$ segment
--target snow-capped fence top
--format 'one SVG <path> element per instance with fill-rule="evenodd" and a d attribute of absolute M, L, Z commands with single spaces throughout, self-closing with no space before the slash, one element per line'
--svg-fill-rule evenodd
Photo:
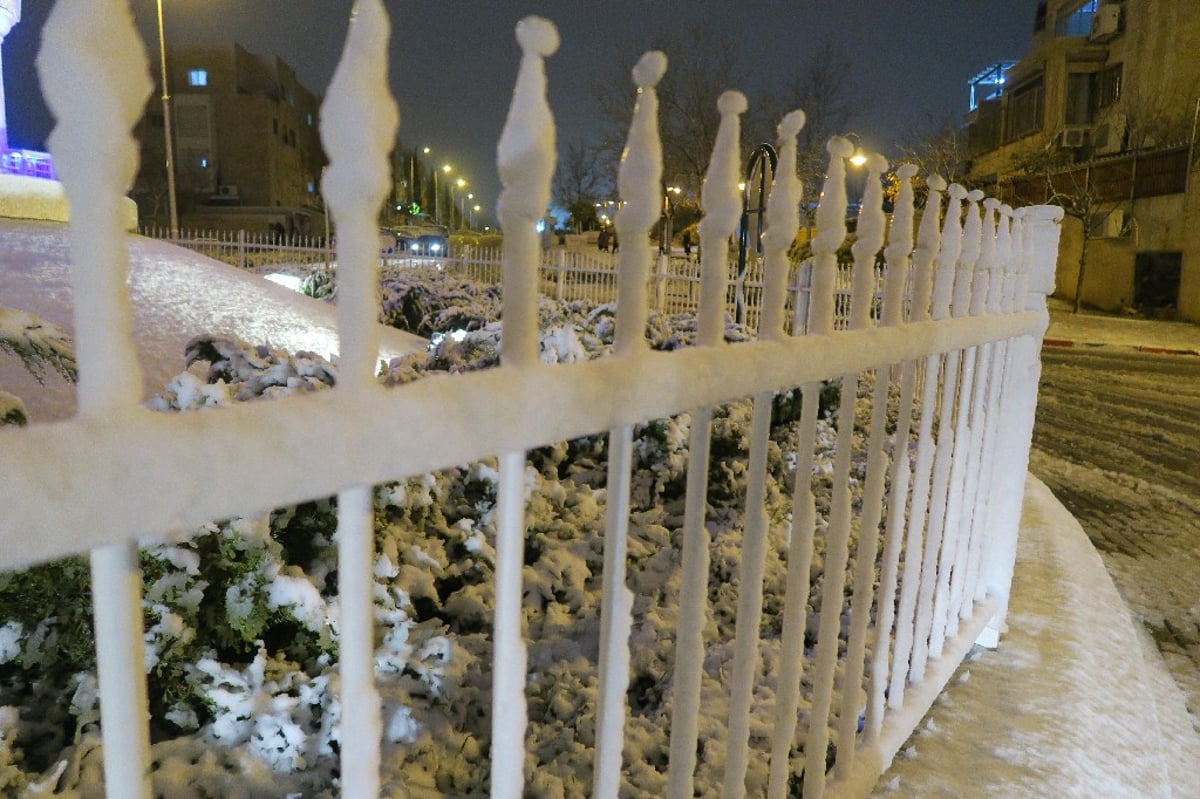
<path fill-rule="evenodd" d="M 197 414 L 163 415 L 139 408 L 124 282 L 127 242 L 117 218 L 135 152 L 129 132 L 147 97 L 146 60 L 123 0 L 58 0 L 46 29 L 39 68 L 58 125 L 50 143 L 75 211 L 71 220 L 81 401 L 75 421 L 0 433 L 0 564 L 7 568 L 74 553 L 91 552 L 108 797 L 150 797 L 137 544 L 141 540 L 170 540 L 211 519 L 262 513 L 278 506 L 338 494 L 342 795 L 364 797 L 380 794 L 380 701 L 375 691 L 373 485 L 484 458 L 499 456 L 494 637 L 491 794 L 522 796 L 527 722 L 525 641 L 521 633 L 525 452 L 560 440 L 608 432 L 607 527 L 596 708 L 594 795 L 615 798 L 621 785 L 633 600 L 625 578 L 633 425 L 685 413 L 691 416 L 667 795 L 690 798 L 708 761 L 697 758 L 704 662 L 724 651 L 731 660 L 726 751 L 702 753 L 725 764 L 723 796 L 740 797 L 751 783 L 776 798 L 791 794 L 802 770 L 806 796 L 865 794 L 976 638 L 1001 624 L 1011 576 L 1021 490 L 1036 398 L 1037 356 L 1056 251 L 1060 211 L 1003 207 L 933 176 L 914 250 L 913 167 L 899 167 L 899 204 L 888 231 L 877 183 L 888 164 L 874 155 L 855 245 L 850 331 L 834 331 L 836 253 L 846 239 L 845 139 L 833 139 L 814 247 L 814 276 L 805 335 L 785 335 L 786 253 L 798 226 L 794 147 L 804 114 L 790 114 L 779 125 L 779 174 L 767 205 L 766 290 L 759 341 L 726 344 L 727 240 L 737 225 L 739 119 L 746 97 L 731 91 L 714 100 L 721 122 L 703 194 L 701 289 L 696 347 L 652 353 L 643 338 L 648 250 L 622 248 L 615 353 L 587 363 L 561 367 L 540 363 L 536 310 L 538 241 L 533 228 L 548 203 L 555 158 L 554 122 L 545 97 L 545 61 L 559 45 L 549 21 L 530 17 L 516 26 L 523 57 L 497 158 L 504 187 L 498 210 L 505 236 L 502 365 L 490 371 L 428 378 L 388 391 L 374 383 L 378 243 L 374 220 L 397 116 L 386 85 L 388 18 L 380 0 L 360 0 L 324 110 L 321 135 L 333 160 L 324 187 L 339 227 L 341 366 L 337 390 Z M 752 397 L 736 632 L 729 651 L 708 638 L 707 462 L 714 405 Z M 633 69 L 639 94 L 621 170 L 618 230 L 626 243 L 645 235 L 663 204 L 655 86 L 667 65 L 662 53 L 649 53 Z M 797 432 L 795 493 L 786 524 L 768 519 L 766 486 L 773 400 L 802 394 Z M 819 524 L 813 479 L 820 387 L 833 381 L 840 387 L 826 525 Z M 763 559 L 771 547 L 787 551 L 788 586 L 778 642 L 761 638 Z M 817 537 L 825 537 L 819 631 L 806 647 L 810 570 Z M 752 770 L 749 729 L 766 712 L 771 718 L 770 775 Z M 756 679 L 764 646 L 781 660 L 776 699 L 766 710 Z M 856 407 L 869 408 L 863 474 L 852 476 Z M 876 255 L 886 254 L 882 315 L 873 314 Z M 801 672 L 812 669 L 807 710 L 801 714 Z M 837 745 L 831 782 L 825 771 L 831 729 Z"/>

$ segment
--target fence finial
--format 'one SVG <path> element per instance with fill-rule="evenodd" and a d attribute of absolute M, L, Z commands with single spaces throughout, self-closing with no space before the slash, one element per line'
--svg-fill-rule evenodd
<path fill-rule="evenodd" d="M 648 51 L 641 57 L 631 73 L 638 92 L 630 129 L 619 167 L 618 182 L 621 203 L 615 223 L 619 239 L 631 244 L 643 240 L 661 212 L 662 200 L 662 149 L 658 126 L 658 99 L 656 88 L 667 68 L 667 58 L 661 51 Z M 645 325 L 647 302 L 647 279 L 649 274 L 651 255 L 647 247 L 627 246 L 620 250 L 615 350 L 616 354 L 626 354 L 646 348 Z"/>
<path fill-rule="evenodd" d="M 143 112 L 152 88 L 146 55 L 126 2 L 109 1 L 100 3 L 56 2 L 45 26 L 37 66 L 49 108 L 57 120 L 48 142 L 71 209 L 72 283 L 77 302 L 74 307 L 80 414 L 102 414 L 121 408 L 136 407 L 142 392 L 142 378 L 131 340 L 132 324 L 126 281 L 128 258 L 120 201 L 136 171 L 139 151 L 130 131 Z"/>
<path fill-rule="evenodd" d="M 835 136 L 827 142 L 826 148 L 830 155 L 829 165 L 817 211 L 817 233 L 812 242 L 813 268 L 811 303 L 808 332 L 814 334 L 828 334 L 834 330 L 834 286 L 837 268 L 837 251 L 844 241 L 847 231 L 845 220 L 847 205 L 847 193 L 845 183 L 845 161 L 853 152 L 853 144 L 847 139 Z"/>
<path fill-rule="evenodd" d="M 948 190 L 949 200 L 947 204 L 940 244 L 941 248 L 936 259 L 931 307 L 931 316 L 935 321 L 945 318 L 949 315 L 954 279 L 954 273 L 962 246 L 962 227 L 961 212 L 962 201 L 967 197 L 967 191 L 961 184 L 951 184 Z"/>
<path fill-rule="evenodd" d="M 917 244 L 913 256 L 913 265 L 914 275 L 910 317 L 912 321 L 925 321 L 930 318 L 933 278 L 933 264 L 941 245 L 940 222 L 942 195 L 948 187 L 946 180 L 939 175 L 931 174 L 926 179 L 928 193 L 917 237 Z"/>
<path fill-rule="evenodd" d="M 763 235 L 764 257 L 764 286 L 759 339 L 778 340 L 785 337 L 784 318 L 790 262 L 788 254 L 800 225 L 799 205 L 802 193 L 802 184 L 797 175 L 797 137 L 806 120 L 803 110 L 795 110 L 786 115 L 777 126 L 778 159 L 773 183 L 765 211 L 766 227 Z"/>
<path fill-rule="evenodd" d="M 701 290 L 697 340 L 700 345 L 712 346 L 724 342 L 725 295 L 728 279 L 728 240 L 737 226 L 741 211 L 738 188 L 740 159 L 739 153 L 740 115 L 748 108 L 747 100 L 741 92 L 731 90 L 723 93 L 717 103 L 721 118 L 709 167 L 701 189 L 704 214 L 698 227 L 701 244 Z"/>
<path fill-rule="evenodd" d="M 1009 281 L 1009 276 L 1013 269 L 1013 240 L 1012 236 L 1013 210 L 1008 204 L 1002 204 L 999 209 L 997 244 L 997 269 L 1000 278 L 993 284 L 998 287 L 992 292 L 989 298 L 989 309 L 995 312 L 1004 312 L 1008 310 L 1006 291 Z"/>
<path fill-rule="evenodd" d="M 996 213 L 1000 205 L 999 200 L 989 197 L 983 201 L 984 210 L 982 224 L 981 252 L 974 277 L 970 311 L 970 315 L 982 315 L 988 310 L 992 288 L 992 280 L 997 268 L 997 226 Z"/>
<path fill-rule="evenodd" d="M 512 100 L 498 147 L 498 168 L 503 187 L 497 206 L 499 220 L 505 236 L 501 355 L 503 364 L 528 365 L 537 362 L 537 273 L 539 258 L 539 240 L 535 225 L 546 211 L 550 200 L 550 185 L 556 161 L 554 120 L 546 98 L 545 58 L 557 50 L 559 42 L 558 30 L 547 19 L 531 16 L 520 21 L 516 28 L 516 37 L 523 52 Z"/>
<path fill-rule="evenodd" d="M 912 182 L 918 171 L 917 165 L 907 163 L 899 166 L 895 173 L 899 183 L 899 187 L 887 244 L 884 252 L 886 264 L 883 310 L 883 321 L 885 325 L 892 326 L 902 324 L 904 316 L 904 295 L 909 273 L 909 260 L 913 245 L 913 223 L 915 216 L 914 203 L 915 197 Z"/>
<path fill-rule="evenodd" d="M 966 197 L 969 204 L 966 212 L 963 231 L 961 252 L 956 268 L 953 291 L 952 315 L 957 316 L 967 315 L 970 307 L 975 268 L 980 256 L 981 247 L 982 224 L 980 215 L 979 202 L 985 196 L 981 190 L 976 189 L 967 192 Z"/>
<path fill-rule="evenodd" d="M 378 276 L 379 242 L 375 219 L 388 190 L 388 154 L 394 145 L 400 115 L 388 88 L 388 45 L 390 37 L 390 21 L 381 0 L 360 0 L 355 7 L 343 52 L 323 104 L 320 123 L 321 139 L 331 161 L 322 179 L 322 188 L 338 227 L 339 296 L 338 315 L 340 361 L 339 386 L 360 388 L 373 385 L 378 351 Z"/>
<path fill-rule="evenodd" d="M 867 176 L 857 224 L 857 237 L 851 249 L 854 262 L 851 301 L 850 328 L 861 329 L 870 326 L 870 314 L 875 292 L 875 260 L 884 242 L 886 219 L 882 208 L 883 196 L 881 176 L 888 168 L 888 162 L 879 154 L 870 154 L 866 162 Z"/>

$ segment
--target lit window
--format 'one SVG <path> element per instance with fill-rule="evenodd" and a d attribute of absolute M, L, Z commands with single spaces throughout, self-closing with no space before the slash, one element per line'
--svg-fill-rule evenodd
<path fill-rule="evenodd" d="M 192 69 L 188 71 L 188 82 L 190 86 L 197 87 L 204 87 L 208 85 L 208 77 L 207 70 L 203 69 Z"/>
<path fill-rule="evenodd" d="M 1098 8 L 1099 0 L 1081 0 L 1068 5 L 1056 16 L 1055 35 L 1059 37 L 1082 36 L 1088 36 L 1091 30 L 1091 21 Z"/>
<path fill-rule="evenodd" d="M 311 194 L 315 192 L 315 187 L 314 182 L 310 180 L 307 183 L 307 192 Z"/>
<path fill-rule="evenodd" d="M 200 167 L 206 169 L 208 166 L 208 159 L 206 158 L 201 158 L 200 161 Z"/>

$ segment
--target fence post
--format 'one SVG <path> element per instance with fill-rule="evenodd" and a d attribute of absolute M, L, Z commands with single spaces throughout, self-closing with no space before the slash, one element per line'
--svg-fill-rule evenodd
<path fill-rule="evenodd" d="M 246 233 L 244 229 L 238 229 L 237 248 L 237 262 L 239 269 L 246 269 L 245 256 L 245 239 Z"/>
<path fill-rule="evenodd" d="M 998 609 L 979 638 L 980 645 L 994 647 L 1004 629 L 1015 561 L 1016 548 L 1041 367 L 1040 354 L 1042 339 L 1049 322 L 1046 298 L 1053 290 L 1063 212 L 1061 208 L 1043 205 L 1029 207 L 1015 212 L 1023 216 L 1022 251 L 1012 259 L 1019 263 L 1018 272 L 1028 276 L 1025 294 L 1014 298 L 1015 310 L 1035 311 L 1043 317 L 1037 336 L 1024 336 L 1010 342 L 1011 372 L 1005 377 L 1003 435 L 998 451 L 991 509 L 993 514 L 992 537 L 981 576 L 988 594 L 999 597 Z"/>
<path fill-rule="evenodd" d="M 555 298 L 560 301 L 564 298 L 565 265 L 565 250 L 559 248 L 556 252 L 556 287 Z"/>
<path fill-rule="evenodd" d="M 665 284 L 668 262 L 668 257 L 664 254 L 659 254 L 655 276 L 655 310 L 660 313 L 664 312 L 665 296 Z"/>

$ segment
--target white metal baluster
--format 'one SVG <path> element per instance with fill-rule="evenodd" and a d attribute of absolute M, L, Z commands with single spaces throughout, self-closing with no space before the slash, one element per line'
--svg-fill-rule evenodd
<path fill-rule="evenodd" d="M 966 597 L 973 596 L 979 553 L 980 538 L 977 523 L 980 512 L 980 478 L 986 453 L 984 446 L 986 425 L 985 404 L 990 390 L 991 365 L 996 343 L 989 341 L 978 348 L 976 372 L 971 401 L 969 422 L 970 436 L 969 450 L 971 463 L 965 480 L 963 506 L 960 524 L 965 541 L 963 561 L 956 565 L 952 581 L 947 636 L 953 636 L 957 631 L 959 618 L 970 618 L 972 607 Z M 994 269 L 996 257 L 996 235 L 995 210 L 999 202 L 988 198 L 984 203 L 979 261 L 973 274 L 970 315 L 979 316 L 986 314 L 991 273 Z"/>
<path fill-rule="evenodd" d="M 910 467 L 908 441 L 913 409 L 915 362 L 909 360 L 891 371 L 900 375 L 900 390 L 897 419 L 893 442 L 891 481 L 885 524 L 885 539 L 880 576 L 865 728 L 866 741 L 872 742 L 878 738 L 883 719 L 889 658 L 891 650 L 899 560 L 903 535 Z M 914 194 L 911 180 L 918 173 L 915 165 L 903 164 L 896 171 L 899 189 L 885 254 L 886 262 L 882 316 L 885 327 L 897 327 L 905 322 L 906 289 L 910 281 L 910 257 L 913 244 Z"/>
<path fill-rule="evenodd" d="M 875 567 L 887 458 L 883 444 L 890 370 L 888 365 L 881 365 L 876 371 L 867 448 L 868 457 L 852 591 L 849 632 L 837 732 L 838 755 L 835 764 L 835 773 L 840 780 L 846 778 L 854 761 L 857 726 L 860 710 L 866 711 L 859 697 L 865 665 L 866 634 L 874 592 Z M 880 155 L 871 155 L 867 163 L 867 178 L 857 228 L 858 236 L 851 248 L 854 258 L 851 329 L 866 329 L 872 326 L 871 312 L 875 297 L 876 277 L 876 258 L 884 242 L 886 220 L 883 209 L 881 176 L 889 165 Z"/>
<path fill-rule="evenodd" d="M 979 560 L 974 573 L 974 601 L 982 601 L 986 595 L 986 584 L 978 578 L 991 541 L 992 520 L 989 506 L 993 490 L 997 446 L 1003 415 L 1000 400 L 1003 385 L 1005 365 L 1007 361 L 1008 341 L 995 342 L 990 370 L 988 395 L 985 404 L 986 421 L 977 525 L 979 529 L 980 545 Z M 993 315 L 1004 313 L 1003 298 L 1005 272 L 1010 268 L 1011 248 L 1011 207 L 1001 204 L 998 208 L 995 261 L 989 277 L 987 312 Z"/>
<path fill-rule="evenodd" d="M 540 242 L 536 227 L 550 201 L 550 182 L 555 168 L 555 127 L 546 98 L 545 58 L 556 51 L 560 40 L 553 23 L 532 15 L 519 21 L 515 34 L 523 53 L 512 100 L 498 147 L 498 169 L 503 186 L 497 210 L 505 241 L 503 269 L 502 368 L 512 368 L 514 380 L 519 380 L 521 371 L 538 367 L 537 303 Z M 523 794 L 524 741 L 527 724 L 525 689 L 527 651 L 521 630 L 522 615 L 521 600 L 525 529 L 524 496 L 525 452 L 520 450 L 501 453 L 497 511 L 496 595 L 491 758 L 491 795 L 498 798 L 517 799 Z"/>
<path fill-rule="evenodd" d="M 785 796 L 789 786 L 791 769 L 790 754 L 797 727 L 800 683 L 804 662 L 804 646 L 816 523 L 815 498 L 811 487 L 815 460 L 816 425 L 821 383 L 807 383 L 801 389 L 802 405 L 797 437 L 795 478 L 792 501 L 792 528 L 789 536 L 784 608 L 782 616 L 781 667 L 774 719 L 775 727 L 769 771 L 768 796 L 775 799 Z M 811 294 L 811 261 L 806 261 L 796 270 L 792 327 L 794 335 L 804 333 L 808 324 Z M 764 317 L 764 330 L 772 330 L 775 324 Z M 794 170 L 780 170 L 788 176 Z"/>
<path fill-rule="evenodd" d="M 670 799 L 683 799 L 693 796 L 693 774 L 695 767 L 698 707 L 704 651 L 702 635 L 706 617 L 709 536 L 705 521 L 712 408 L 694 410 L 689 435 L 689 457 L 683 538 L 680 620 L 676 657 L 676 683 L 688 701 L 677 705 L 672 721 L 668 792 Z M 715 347 L 724 344 L 724 311 L 728 274 L 728 250 L 726 244 L 737 225 L 741 211 L 737 146 L 738 116 L 748 107 L 744 95 L 737 92 L 724 92 L 717 101 L 721 119 L 716 146 L 701 191 L 705 215 L 697 227 L 701 243 L 700 302 L 697 311 L 697 345 Z"/>
<path fill-rule="evenodd" d="M 929 652 L 931 657 L 940 658 L 943 649 L 949 618 L 950 591 L 952 572 L 965 556 L 966 536 L 961 535 L 959 524 L 961 513 L 965 478 L 971 455 L 970 448 L 969 414 L 974 381 L 976 347 L 960 353 L 960 369 L 955 404 L 954 429 L 950 470 L 946 493 L 942 548 L 939 559 L 937 580 L 933 601 Z M 983 195 L 978 189 L 967 193 L 968 206 L 962 235 L 961 254 L 956 263 L 951 314 L 955 317 L 967 316 L 970 308 L 975 266 L 980 256 L 982 227 L 978 204 Z M 957 617 L 952 621 L 957 628 Z"/>
<path fill-rule="evenodd" d="M 823 193 L 817 212 L 817 234 L 812 241 L 813 261 L 812 288 L 809 313 L 809 333 L 826 336 L 834 330 L 835 296 L 840 285 L 836 252 L 846 237 L 845 213 L 846 199 L 844 159 L 852 154 L 854 148 L 848 139 L 833 136 L 826 145 L 831 157 Z"/>
<path fill-rule="evenodd" d="M 784 309 L 787 297 L 788 253 L 799 228 L 799 208 L 801 185 L 796 173 L 796 138 L 804 123 L 803 111 L 793 111 L 782 120 L 777 129 L 778 157 L 774 180 L 765 212 L 766 228 L 763 237 L 764 258 L 760 270 L 762 288 L 758 289 L 759 303 L 759 339 L 771 341 L 784 341 Z M 737 623 L 737 653 L 748 661 L 735 660 L 734 683 L 744 694 L 747 721 L 758 648 L 743 647 L 747 639 L 756 645 L 761 618 L 763 572 L 768 522 L 766 516 L 765 480 L 767 449 L 773 393 L 765 392 L 754 397 L 751 438 L 750 471 L 746 503 L 746 545 L 742 562 Z M 786 790 L 789 753 L 795 727 L 794 708 L 790 721 L 776 727 L 773 743 L 769 795 L 782 796 Z M 800 662 L 788 663 L 785 656 L 782 679 L 794 682 L 788 668 L 798 666 Z M 743 772 L 739 794 L 744 794 L 745 776 Z"/>
<path fill-rule="evenodd" d="M 955 350 L 942 357 L 941 399 L 939 405 L 938 429 L 929 502 L 929 516 L 922 562 L 922 569 L 915 622 L 914 643 L 909 679 L 914 683 L 921 683 L 929 652 L 929 639 L 933 617 L 933 595 L 938 577 L 937 570 L 944 531 L 949 475 L 953 445 L 960 352 Z M 934 289 L 931 316 L 936 321 L 949 317 L 956 266 L 962 245 L 961 203 L 968 193 L 961 185 L 951 184 L 949 191 L 949 200 L 934 280 Z"/>
<path fill-rule="evenodd" d="M 939 356 L 933 355 L 926 358 L 914 378 L 922 388 L 916 462 L 912 477 L 911 506 L 907 522 L 907 533 L 904 546 L 904 564 L 900 584 L 900 594 L 895 629 L 894 654 L 888 690 L 888 706 L 894 708 L 902 706 L 913 643 L 914 617 L 921 572 L 921 555 L 933 454 L 932 424 L 936 411 L 936 396 Z M 933 265 L 940 246 L 939 218 L 941 207 L 941 194 L 946 188 L 945 180 L 935 175 L 929 175 L 926 182 L 930 191 L 921 220 L 917 244 L 913 257 L 913 293 L 910 305 L 911 321 L 920 322 L 929 320 L 933 277 Z"/>
<path fill-rule="evenodd" d="M 128 254 L 123 226 L 122 197 L 137 168 L 137 149 L 130 133 L 151 91 L 146 56 L 126 3 L 59 0 L 47 21 L 37 65 L 48 104 L 57 121 L 49 145 L 72 210 L 69 230 L 76 349 L 78 358 L 78 415 L 98 424 L 136 408 L 141 396 L 142 377 L 131 340 L 132 327 L 127 288 Z M 150 756 L 144 658 L 139 555 L 136 543 L 121 543 L 93 550 L 90 562 L 95 622 L 96 651 L 104 745 L 105 794 L 114 799 L 150 797 Z"/>
<path fill-rule="evenodd" d="M 805 749 L 804 795 L 808 797 L 821 797 L 825 783 L 825 757 L 829 734 L 828 725 L 836 664 L 848 545 L 850 512 L 849 475 L 856 375 L 843 375 L 841 387 L 841 399 L 837 421 L 837 449 L 834 468 L 834 483 L 826 546 L 820 619 L 818 633 L 812 700 Z M 846 236 L 844 212 L 846 206 L 845 161 L 852 153 L 850 141 L 835 136 L 827 145 L 831 157 L 823 194 L 817 212 L 818 232 L 813 242 L 814 260 L 814 304 L 813 319 L 818 333 L 831 333 L 833 328 L 832 285 L 837 272 L 836 253 Z"/>
<path fill-rule="evenodd" d="M 632 425 L 624 425 L 610 431 L 607 491 L 607 510 L 602 588 L 599 690 L 593 796 L 614 799 L 620 790 L 629 669 L 629 636 L 632 624 L 632 596 L 626 584 L 626 559 L 630 498 Z M 661 206 L 662 151 L 658 131 L 658 100 L 655 87 L 666 70 L 666 57 L 659 51 L 645 53 L 632 71 L 638 94 L 626 147 L 619 168 L 619 187 L 622 204 L 614 222 L 620 238 L 633 242 L 645 237 L 658 217 Z M 652 258 L 647 247 L 628 247 L 618 252 L 615 357 L 636 358 L 648 351 L 645 333 L 647 306 L 647 282 Z"/>
<path fill-rule="evenodd" d="M 322 190 L 338 228 L 337 253 L 339 268 L 338 322 L 340 359 L 337 391 L 358 395 L 380 390 L 376 380 L 379 248 L 376 218 L 388 188 L 386 164 L 398 124 L 398 112 L 388 90 L 387 55 L 391 27 L 381 0 L 359 0 L 351 21 L 344 50 L 323 106 L 320 125 L 323 144 L 331 159 L 322 179 Z M 342 789 L 346 796 L 377 796 L 380 787 L 381 704 L 374 682 L 374 523 L 372 486 L 356 486 L 338 493 L 338 539 L 340 612 L 339 637 L 342 712 L 341 759 Z"/>

